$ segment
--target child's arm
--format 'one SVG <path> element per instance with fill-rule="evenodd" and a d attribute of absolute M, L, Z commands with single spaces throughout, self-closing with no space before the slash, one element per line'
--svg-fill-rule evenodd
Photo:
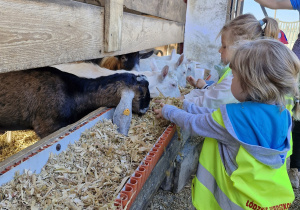
<path fill-rule="evenodd" d="M 218 108 L 223 104 L 234 103 L 238 102 L 234 97 L 231 92 L 231 86 L 232 76 L 227 76 L 223 81 L 218 84 L 217 83 L 212 85 L 207 89 L 196 89 L 192 90 L 189 94 L 185 95 L 185 100 L 187 100 L 199 106 L 204 107 L 214 108 Z"/>
<path fill-rule="evenodd" d="M 216 110 L 215 109 L 205 108 L 207 107 L 202 107 L 198 106 L 193 103 L 186 100 L 184 100 L 183 105 L 183 110 L 184 110 L 192 114 L 202 114 L 211 113 Z"/>
<path fill-rule="evenodd" d="M 292 5 L 290 0 L 255 0 L 255 1 L 263 6 L 267 7 L 271 9 L 293 9 Z"/>
<path fill-rule="evenodd" d="M 154 110 L 158 117 L 162 117 L 172 122 L 173 122 L 184 130 L 189 132 L 192 136 L 196 136 L 196 135 L 214 138 L 219 140 L 221 142 L 228 144 L 234 143 L 231 141 L 232 137 L 227 130 L 214 121 L 212 117 L 212 113 L 202 114 L 192 114 L 171 105 L 164 105 L 162 109 Z"/>

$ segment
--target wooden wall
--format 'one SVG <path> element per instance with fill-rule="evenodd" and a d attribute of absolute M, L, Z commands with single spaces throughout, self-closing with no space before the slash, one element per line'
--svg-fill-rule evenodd
<path fill-rule="evenodd" d="M 104 48 L 105 44 L 105 27 L 109 27 L 104 22 L 105 9 L 100 4 L 101 1 L 95 1 L 94 5 L 76 1 L 68 0 L 0 0 L 0 72 L 19 70 L 83 60 L 98 58 L 106 56 L 122 54 L 175 43 L 182 43 L 184 39 L 185 13 L 186 6 L 182 0 L 147 0 L 138 0 L 134 1 L 124 0 L 124 7 L 134 10 L 140 10 L 148 8 L 149 11 L 138 11 L 140 12 L 165 18 L 165 19 L 149 17 L 125 12 L 122 13 L 121 30 L 121 41 L 120 50 L 109 52 Z M 173 8 L 177 15 L 171 12 Z M 120 0 L 109 0 L 118 2 Z M 155 11 L 154 7 L 159 9 Z"/>

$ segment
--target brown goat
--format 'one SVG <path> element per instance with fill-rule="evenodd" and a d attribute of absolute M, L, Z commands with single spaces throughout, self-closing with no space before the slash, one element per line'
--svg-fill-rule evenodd
<path fill-rule="evenodd" d="M 62 127 L 77 121 L 90 112 L 102 106 L 109 107 L 117 107 L 125 90 L 131 90 L 134 94 L 132 101 L 132 112 L 144 114 L 149 107 L 150 97 L 148 82 L 144 76 L 137 76 L 128 73 L 118 74 L 91 79 L 81 78 L 76 76 L 51 67 L 44 67 L 42 68 L 4 73 L 0 73 L 0 131 L 13 130 L 21 130 L 32 129 L 42 138 L 48 135 Z"/>

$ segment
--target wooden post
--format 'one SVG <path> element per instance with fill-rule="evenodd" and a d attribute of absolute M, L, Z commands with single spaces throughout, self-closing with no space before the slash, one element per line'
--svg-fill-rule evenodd
<path fill-rule="evenodd" d="M 106 0 L 105 3 L 105 41 L 104 48 L 106 52 L 111 52 L 121 50 L 122 30 L 123 10 L 123 4 L 124 0 Z"/>
<path fill-rule="evenodd" d="M 243 11 L 243 7 L 244 1 L 237 1 L 237 6 L 236 13 L 235 17 L 237 17 L 241 15 Z"/>

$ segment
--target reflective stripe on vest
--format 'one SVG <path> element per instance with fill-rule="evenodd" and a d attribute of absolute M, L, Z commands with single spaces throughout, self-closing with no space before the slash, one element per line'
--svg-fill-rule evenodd
<path fill-rule="evenodd" d="M 231 75 L 231 70 L 228 66 L 227 69 L 220 79 L 218 80 L 217 84 L 218 84 L 224 80 L 224 78 L 226 78 L 230 73 Z"/>
<path fill-rule="evenodd" d="M 238 168 L 229 176 L 227 173 L 219 152 L 220 150 L 217 140 L 212 138 L 205 138 L 199 160 L 197 175 L 193 180 L 192 193 L 193 205 L 198 209 L 250 209 L 259 209 L 266 208 L 270 209 L 274 206 L 282 207 L 282 209 L 288 209 L 294 199 L 294 194 L 286 171 L 285 164 L 280 169 L 273 169 L 259 162 L 241 146 L 240 147 L 235 160 L 238 166 Z M 213 119 L 223 127 L 225 126 L 219 109 L 213 113 Z"/>
<path fill-rule="evenodd" d="M 290 96 L 285 96 L 286 105 L 286 109 L 288 109 L 291 115 L 292 117 L 293 115 L 292 111 L 294 104 L 294 98 Z"/>

